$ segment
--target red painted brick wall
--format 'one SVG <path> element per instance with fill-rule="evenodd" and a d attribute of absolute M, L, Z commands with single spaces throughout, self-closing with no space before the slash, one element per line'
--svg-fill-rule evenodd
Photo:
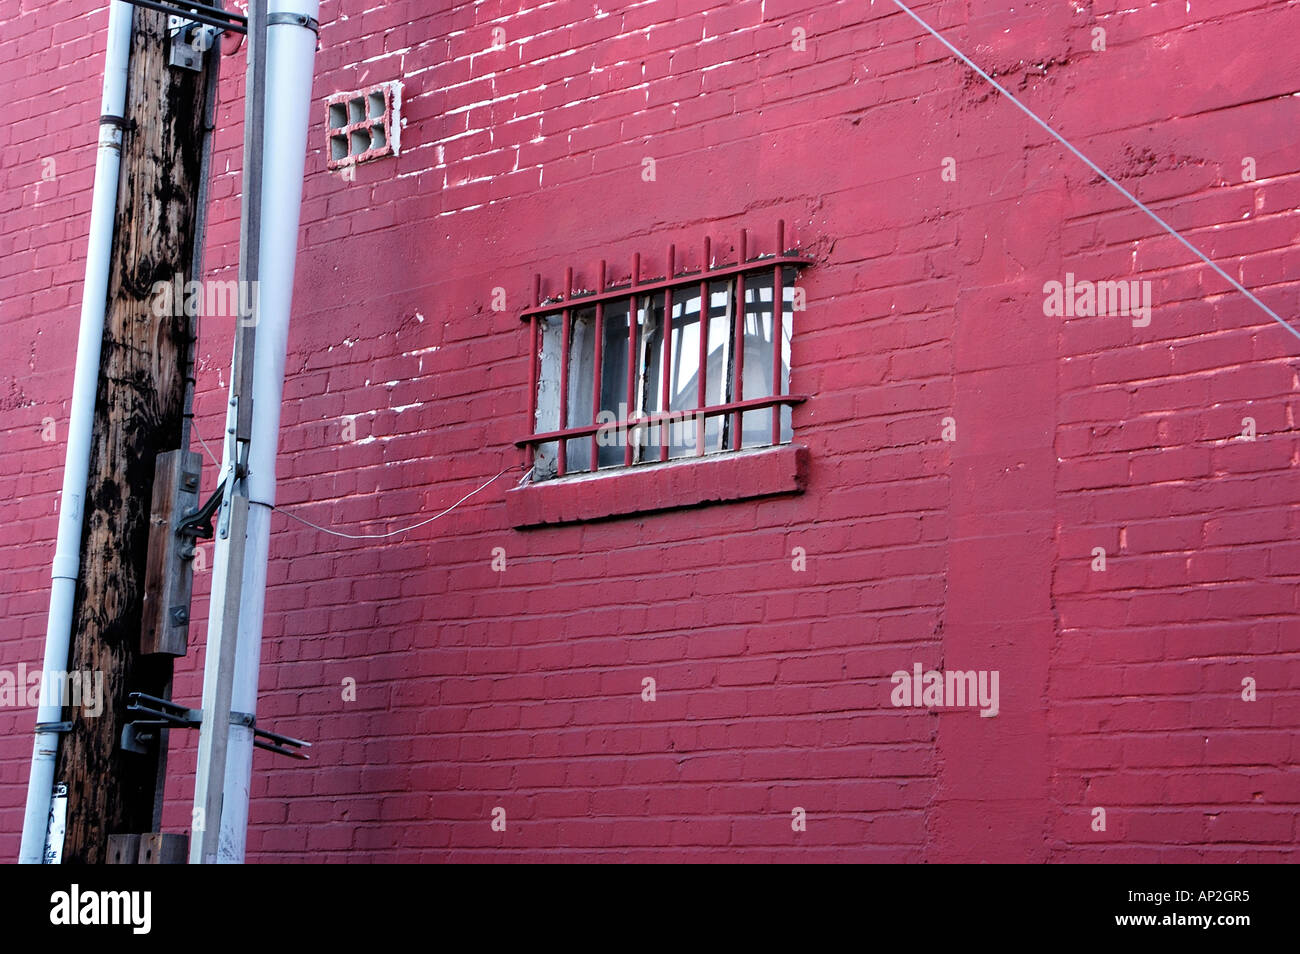
<path fill-rule="evenodd" d="M 281 516 L 275 522 L 259 719 L 316 744 L 306 765 L 256 754 L 250 860 L 1280 861 L 1295 857 L 1298 746 L 1297 341 L 1153 224 L 884 0 L 660 0 L 631 4 L 326 0 L 323 11 L 280 463 L 282 506 L 350 533 L 379 533 L 439 511 L 521 457 L 513 443 L 527 427 L 527 339 L 519 318 L 536 271 L 553 290 L 570 264 L 590 283 L 597 260 L 662 273 L 668 242 L 694 267 L 707 233 L 725 256 L 743 226 L 766 252 L 779 217 L 817 261 L 800 279 L 809 301 L 794 330 L 791 391 L 811 395 L 794 413 L 795 441 L 809 448 L 805 493 L 517 532 L 506 517 L 506 477 L 432 525 L 382 543 L 333 538 Z M 1298 313 L 1300 3 L 1276 0 L 1157 3 L 917 0 L 920 13 L 1285 318 Z M 106 12 L 103 3 L 0 0 L 0 74 L 8 122 L 0 128 L 0 355 L 0 668 L 40 664 L 88 213 Z M 403 154 L 358 167 L 354 183 L 325 170 L 325 98 L 396 78 L 404 82 Z M 243 53 L 226 60 L 208 246 L 211 275 L 234 277 Z M 1000 671 L 1000 712 L 893 707 L 889 674 L 913 667 Z M 1153 282 L 1152 319 L 1045 317 L 1043 284 L 1081 278 Z M 17 853 L 34 712 L 0 707 L 0 858 Z M 213 318 L 202 327 L 199 428 L 215 448 L 228 373 L 230 328 Z M 187 826 L 195 739 L 174 741 L 168 827 Z M 198 704 L 202 649 L 183 662 L 176 696 Z M 200 573 L 195 617 L 205 619 L 208 579 Z M 508 311 L 490 310 L 495 287 L 506 289 Z M 793 808 L 807 810 L 807 831 L 792 831 Z"/>

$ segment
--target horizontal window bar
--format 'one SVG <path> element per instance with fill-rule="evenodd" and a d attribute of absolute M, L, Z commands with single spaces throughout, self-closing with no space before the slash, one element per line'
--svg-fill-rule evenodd
<path fill-rule="evenodd" d="M 580 426 L 533 435 L 515 442 L 516 446 L 527 447 L 554 441 L 594 436 L 603 430 L 615 430 L 636 427 L 652 427 L 660 424 L 725 415 L 730 413 L 758 410 L 780 405 L 792 406 L 804 402 L 808 399 L 806 395 L 776 395 L 713 406 L 664 412 L 656 412 L 641 417 Z"/>
<path fill-rule="evenodd" d="M 683 274 L 650 282 L 612 287 L 601 293 L 592 293 L 572 296 L 567 300 L 550 301 L 521 312 L 521 321 L 552 314 L 557 314 L 570 307 L 583 307 L 682 286 L 689 286 L 705 281 L 768 270 L 776 266 L 787 265 L 806 267 L 814 263 L 810 259 L 795 255 L 774 255 L 713 269 Z"/>
<path fill-rule="evenodd" d="M 247 34 L 248 18 L 233 11 L 228 11 L 203 3 L 189 3 L 182 0 L 175 0 L 171 3 L 165 3 L 158 0 L 127 0 L 130 4 L 143 8 L 180 16 L 193 21 L 229 30 L 236 33 Z"/>

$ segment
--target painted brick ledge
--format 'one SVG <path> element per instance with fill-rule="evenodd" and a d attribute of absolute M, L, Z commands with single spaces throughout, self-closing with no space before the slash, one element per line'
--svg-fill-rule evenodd
<path fill-rule="evenodd" d="M 560 478 L 509 490 L 506 495 L 508 521 L 517 529 L 589 521 L 804 491 L 809 450 L 803 445 L 787 444 L 667 463 L 639 465 L 630 469 Z"/>

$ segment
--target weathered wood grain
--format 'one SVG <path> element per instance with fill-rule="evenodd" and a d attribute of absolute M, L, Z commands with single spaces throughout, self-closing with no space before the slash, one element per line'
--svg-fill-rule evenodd
<path fill-rule="evenodd" d="M 189 274 L 193 252 L 203 113 L 203 74 L 167 67 L 166 15 L 137 8 L 128 79 L 127 111 L 107 319 L 104 334 L 70 668 L 103 672 L 105 703 L 98 719 L 69 711 L 73 726 L 60 745 L 56 778 L 69 784 L 64 861 L 102 863 L 108 856 L 108 834 L 151 831 L 157 766 L 156 756 L 124 752 L 119 745 L 129 690 L 163 695 L 171 679 L 172 658 L 139 654 L 150 506 L 156 454 L 180 448 L 189 321 L 183 314 L 153 314 L 153 284 Z"/>

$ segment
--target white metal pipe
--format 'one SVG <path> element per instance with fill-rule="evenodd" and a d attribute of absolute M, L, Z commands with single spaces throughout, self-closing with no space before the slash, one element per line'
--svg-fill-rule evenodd
<path fill-rule="evenodd" d="M 246 546 L 231 704 L 232 711 L 256 715 L 256 709 L 272 507 L 262 502 L 250 501 L 247 520 Z M 230 724 L 223 791 L 218 863 L 240 863 L 244 861 L 251 786 L 252 758 L 254 749 L 252 728 L 242 725 Z M 259 333 L 258 350 L 263 350 Z"/>
<path fill-rule="evenodd" d="M 192 827 L 189 847 L 191 864 L 207 861 L 205 841 L 214 746 L 216 742 L 214 730 L 225 723 L 216 719 L 218 687 L 225 654 L 223 648 L 232 635 L 226 632 L 228 594 L 232 554 L 231 545 L 240 539 L 237 527 L 231 527 L 228 515 L 231 501 L 225 500 L 218 516 L 218 532 L 214 547 L 211 590 L 206 637 L 202 708 L 203 715 L 196 766 Z M 228 401 L 221 473 L 219 479 L 229 490 L 230 463 L 236 459 L 235 436 L 237 423 L 235 403 L 233 397 L 236 377 L 232 374 L 231 381 L 232 399 Z"/>
<path fill-rule="evenodd" d="M 55 552 L 52 567 L 52 586 L 43 661 L 44 673 L 65 671 L 68 665 L 92 436 L 107 299 L 121 157 L 122 134 L 134 8 L 121 0 L 113 0 L 110 6 L 101 113 L 79 331 Z M 36 732 L 19 858 L 20 863 L 43 863 L 59 738 L 59 732 Z M 43 678 L 37 724 L 57 723 L 62 717 L 62 698 L 46 698 L 53 681 Z"/>
<path fill-rule="evenodd" d="M 256 709 L 271 518 L 276 488 L 276 467 L 287 344 L 292 301 L 317 36 L 314 28 L 319 11 L 319 0 L 269 0 L 268 9 L 264 159 L 263 168 L 257 329 L 253 379 L 253 417 L 249 455 L 248 495 L 250 499 L 231 710 L 255 716 Z M 253 748 L 252 729 L 231 724 L 228 741 L 218 863 L 240 863 L 244 861 Z M 291 18 L 308 18 L 312 27 Z"/>

